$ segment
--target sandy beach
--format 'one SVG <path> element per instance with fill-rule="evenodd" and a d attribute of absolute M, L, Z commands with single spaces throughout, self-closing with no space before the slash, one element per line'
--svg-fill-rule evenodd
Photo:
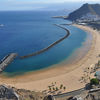
<path fill-rule="evenodd" d="M 0 84 L 5 84 L 16 87 L 17 88 L 21 88 L 31 90 L 40 91 L 47 90 L 49 85 L 51 85 L 52 82 L 56 82 L 56 85 L 59 86 L 60 84 L 64 84 L 62 85 L 66 86 L 66 90 L 63 92 L 67 92 L 82 88 L 83 87 L 85 86 L 85 83 L 82 83 L 79 81 L 83 74 L 83 72 L 84 68 L 89 67 L 93 64 L 97 63 L 97 62 L 100 58 L 98 56 L 100 53 L 100 32 L 92 29 L 93 28 L 87 27 L 89 26 L 73 25 L 87 32 L 93 36 L 93 38 L 91 46 L 87 54 L 84 55 L 84 56 L 73 63 L 68 65 L 67 63 L 63 64 L 55 65 L 53 68 L 49 68 L 45 70 L 43 70 L 36 72 L 31 72 L 26 74 L 22 76 L 18 76 L 10 78 L 6 77 L 2 75 L 0 75 Z M 58 66 L 60 67 L 55 67 Z"/>

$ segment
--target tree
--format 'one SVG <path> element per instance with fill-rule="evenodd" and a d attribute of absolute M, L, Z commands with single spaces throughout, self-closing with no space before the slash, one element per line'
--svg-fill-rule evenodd
<path fill-rule="evenodd" d="M 49 85 L 49 91 L 51 91 L 51 87 Z"/>
<path fill-rule="evenodd" d="M 55 88 L 53 86 L 53 91 L 55 91 Z"/>
<path fill-rule="evenodd" d="M 99 84 L 99 80 L 97 78 L 93 78 L 90 80 L 90 84 L 93 85 L 98 85 Z"/>
<path fill-rule="evenodd" d="M 64 86 L 63 88 L 65 92 L 66 88 L 66 87 Z"/>
<path fill-rule="evenodd" d="M 63 84 L 61 84 L 60 87 L 61 90 L 63 88 Z"/>
<path fill-rule="evenodd" d="M 56 87 L 56 91 L 58 91 L 58 87 Z"/>

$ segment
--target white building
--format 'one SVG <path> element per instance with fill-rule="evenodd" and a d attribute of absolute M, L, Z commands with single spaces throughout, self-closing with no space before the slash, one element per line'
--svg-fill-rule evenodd
<path fill-rule="evenodd" d="M 82 16 L 81 18 L 76 20 L 76 21 L 81 23 L 82 22 L 92 21 L 96 21 L 100 20 L 100 16 L 96 15 L 97 14 L 88 13 L 87 14 Z"/>

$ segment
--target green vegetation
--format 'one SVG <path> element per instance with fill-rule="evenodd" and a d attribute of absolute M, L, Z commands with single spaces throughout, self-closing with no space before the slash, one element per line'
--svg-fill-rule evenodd
<path fill-rule="evenodd" d="M 63 84 L 61 84 L 60 87 L 61 90 L 63 88 Z"/>
<path fill-rule="evenodd" d="M 48 86 L 49 90 L 50 92 L 51 90 L 51 86 Z"/>
<path fill-rule="evenodd" d="M 57 92 L 59 90 L 57 86 L 56 89 Z"/>
<path fill-rule="evenodd" d="M 64 90 L 66 90 L 66 87 L 63 87 Z"/>
<path fill-rule="evenodd" d="M 66 90 L 66 86 L 65 86 L 62 84 L 58 85 L 60 84 L 56 84 L 58 83 L 56 82 L 53 83 L 52 81 L 51 85 L 48 86 L 48 91 L 47 89 L 46 93 L 55 94 L 61 93 L 65 91 Z"/>
<path fill-rule="evenodd" d="M 98 85 L 99 84 L 99 80 L 97 78 L 93 78 L 90 80 L 90 84 L 93 85 Z"/>

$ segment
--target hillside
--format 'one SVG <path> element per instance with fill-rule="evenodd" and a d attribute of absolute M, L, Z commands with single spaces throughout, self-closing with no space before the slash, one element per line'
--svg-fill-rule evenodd
<path fill-rule="evenodd" d="M 90 19 L 96 19 L 100 18 L 100 4 L 89 4 L 87 3 L 83 5 L 78 9 L 69 14 L 68 18 L 66 19 L 74 21 L 78 19 L 87 19 L 85 18 Z"/>

